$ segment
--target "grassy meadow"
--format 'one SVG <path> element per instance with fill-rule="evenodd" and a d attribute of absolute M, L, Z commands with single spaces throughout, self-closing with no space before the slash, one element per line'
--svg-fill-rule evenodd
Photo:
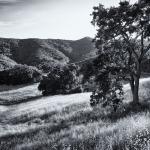
<path fill-rule="evenodd" d="M 8 110 L 1 112 L 0 127 L 0 149 L 3 150 L 149 150 L 150 148 L 150 107 L 149 102 L 150 94 L 150 79 L 142 79 L 140 86 L 140 94 L 141 104 L 138 108 L 131 105 L 131 96 L 130 91 L 128 86 L 124 87 L 125 94 L 125 98 L 123 106 L 121 106 L 120 110 L 115 113 L 111 113 L 110 108 L 105 108 L 105 109 L 100 106 L 93 108 L 90 107 L 89 103 L 89 99 L 90 93 L 78 94 L 71 95 L 61 96 L 46 97 L 45 99 L 38 99 L 37 103 L 27 102 L 20 104 L 15 104 L 11 110 L 10 106 L 6 106 Z M 41 104 L 40 107 L 36 107 L 35 104 Z M 29 109 L 26 108 L 30 105 Z M 34 104 L 34 109 L 32 108 Z"/>

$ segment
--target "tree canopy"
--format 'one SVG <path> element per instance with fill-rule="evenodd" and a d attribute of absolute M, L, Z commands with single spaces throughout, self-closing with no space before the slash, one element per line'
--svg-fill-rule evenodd
<path fill-rule="evenodd" d="M 35 67 L 24 65 L 18 64 L 16 65 L 12 68 L 0 71 L 0 84 L 13 85 L 23 84 L 30 83 L 39 82 L 42 78 L 42 72 Z"/>
<path fill-rule="evenodd" d="M 150 48 L 150 4 L 148 1 L 144 1 L 138 2 L 134 4 L 130 4 L 127 0 L 119 3 L 119 6 L 115 7 L 105 8 L 101 3 L 98 7 L 94 7 L 92 24 L 97 27 L 97 34 L 95 38 L 96 47 L 99 49 L 99 56 L 97 59 L 97 65 L 96 67 L 102 75 L 104 72 L 108 72 L 112 74 L 116 77 L 121 80 L 128 80 L 131 86 L 133 97 L 133 102 L 138 104 L 139 100 L 138 92 L 139 90 L 139 80 L 141 76 L 141 67 L 144 59 L 145 59 Z M 102 59 L 108 60 L 103 62 Z"/>
<path fill-rule="evenodd" d="M 41 92 L 42 90 L 43 95 L 48 95 L 63 94 L 67 94 L 71 93 L 82 92 L 82 90 L 80 90 L 79 84 L 78 67 L 76 65 L 72 64 L 61 67 L 59 66 L 58 66 L 54 68 L 49 73 L 46 77 L 44 77 L 42 81 L 40 83 L 38 88 Z"/>

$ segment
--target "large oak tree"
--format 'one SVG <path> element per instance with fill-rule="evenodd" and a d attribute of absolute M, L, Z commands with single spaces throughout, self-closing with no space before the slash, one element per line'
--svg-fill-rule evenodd
<path fill-rule="evenodd" d="M 119 6 L 115 7 L 106 8 L 102 5 L 97 6 L 99 7 L 94 7 L 93 15 L 93 19 L 92 23 L 97 27 L 97 33 L 95 38 L 96 46 L 99 50 L 99 56 L 104 55 L 109 59 L 108 63 L 104 64 L 102 68 L 96 68 L 99 69 L 112 70 L 116 70 L 115 75 L 123 79 L 128 80 L 130 84 L 133 97 L 133 103 L 139 103 L 139 80 L 141 76 L 141 68 L 142 64 L 145 59 L 150 48 L 150 2 L 145 0 L 138 2 L 134 4 L 131 4 L 127 1 L 123 1 L 119 3 Z M 97 60 L 101 61 L 102 57 L 98 57 Z"/>

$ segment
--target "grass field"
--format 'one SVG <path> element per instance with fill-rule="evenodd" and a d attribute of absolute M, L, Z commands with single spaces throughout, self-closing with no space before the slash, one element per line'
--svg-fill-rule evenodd
<path fill-rule="evenodd" d="M 5 95 L 8 97 L 3 102 L 6 100 L 8 103 L 14 99 L 11 99 L 11 94 L 18 98 L 16 105 L 8 106 L 0 105 L 0 149 L 3 150 L 150 150 L 150 115 L 149 111 L 150 85 L 150 79 L 141 79 L 140 90 L 140 97 L 142 104 L 139 108 L 134 109 L 134 107 L 130 105 L 131 96 L 128 84 L 124 86 L 125 96 L 125 100 L 124 104 L 120 110 L 116 113 L 112 113 L 111 114 L 109 110 L 99 107 L 92 109 L 89 104 L 89 97 L 91 93 L 76 94 L 64 96 L 60 95 L 49 97 L 40 97 L 28 102 L 22 101 L 26 95 L 26 91 L 30 97 L 30 92 L 32 95 L 39 96 L 36 90 L 35 85 L 33 86 L 17 89 L 8 93 L 8 91 L 0 93 L 0 97 Z M 21 97 L 21 103 L 19 103 L 19 97 Z"/>
<path fill-rule="evenodd" d="M 33 99 L 37 98 L 41 96 L 41 94 L 38 90 L 37 85 L 38 87 L 38 83 L 36 83 L 32 85 L 27 85 L 22 87 L 21 85 L 17 86 L 8 86 L 4 85 L 0 87 L 1 90 L 0 95 L 0 105 L 9 105 L 16 104 L 32 100 Z M 2 89 L 7 89 L 4 91 L 2 91 Z"/>

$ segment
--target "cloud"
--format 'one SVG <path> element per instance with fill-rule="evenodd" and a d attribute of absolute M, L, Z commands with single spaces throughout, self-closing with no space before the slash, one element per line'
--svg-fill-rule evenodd
<path fill-rule="evenodd" d="M 0 27 L 8 27 L 14 25 L 14 23 L 12 22 L 4 22 L 0 21 Z"/>
<path fill-rule="evenodd" d="M 0 7 L 9 7 L 10 6 L 17 5 L 22 1 L 18 0 L 0 0 Z"/>
<path fill-rule="evenodd" d="M 5 6 L 3 7 L 15 5 L 28 4 L 34 3 L 38 2 L 38 3 L 43 1 L 45 0 L 0 0 L 0 6 Z"/>
<path fill-rule="evenodd" d="M 46 0 L 40 0 L 42 1 L 38 0 L 0 0 L 0 21 L 5 21 L 7 22 L 15 20 L 15 18 L 17 19 L 21 18 L 20 16 L 24 17 L 25 14 L 28 13 L 29 8 L 34 6 L 35 5 L 36 7 L 36 4 L 41 3 L 42 3 Z M 31 10 L 30 12 L 32 13 Z"/>

